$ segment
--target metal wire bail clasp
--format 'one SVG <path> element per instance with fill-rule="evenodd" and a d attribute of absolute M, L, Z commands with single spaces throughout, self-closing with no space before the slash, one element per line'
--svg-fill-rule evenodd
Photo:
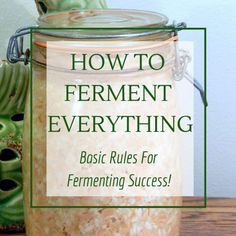
<path fill-rule="evenodd" d="M 185 51 L 184 53 L 182 49 L 181 52 L 178 47 L 177 39 L 175 43 L 175 65 L 173 69 L 173 74 L 174 80 L 179 81 L 183 79 L 184 78 L 184 74 L 187 68 L 188 63 L 192 60 L 191 59 Z M 172 32 L 172 36 L 174 37 L 178 36 L 178 31 L 179 31 L 187 27 L 187 23 L 183 22 L 176 24 L 175 20 L 172 25 L 173 28 Z"/>
<path fill-rule="evenodd" d="M 21 28 L 16 31 L 15 34 L 10 37 L 7 50 L 7 60 L 11 63 L 24 62 L 24 63 L 26 66 L 29 62 L 30 54 L 30 50 L 28 49 L 27 48 L 24 52 L 24 36 L 30 34 L 30 31 L 31 27 L 23 27 L 25 28 Z"/>
<path fill-rule="evenodd" d="M 203 103 L 206 107 L 208 105 L 204 90 L 200 83 L 188 73 L 187 69 L 188 65 L 191 61 L 191 57 L 189 55 L 187 51 L 183 50 L 179 50 L 177 41 L 175 44 L 175 52 L 176 54 L 175 65 L 173 69 L 173 76 L 175 81 L 179 81 L 183 79 L 183 78 L 187 79 L 190 83 L 192 83 L 195 88 L 199 91 Z M 174 21 L 173 24 L 173 36 L 177 36 L 179 31 L 182 29 L 187 27 L 186 23 L 182 22 L 183 23 L 176 24 Z"/>

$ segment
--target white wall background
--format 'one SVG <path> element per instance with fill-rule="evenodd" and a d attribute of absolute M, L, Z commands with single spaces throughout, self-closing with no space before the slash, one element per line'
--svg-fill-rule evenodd
<path fill-rule="evenodd" d="M 188 23 L 188 26 L 200 26 L 208 28 L 208 100 L 209 104 L 208 111 L 208 166 L 207 170 L 208 174 L 208 196 L 215 196 L 236 197 L 236 104 L 236 48 L 235 44 L 236 36 L 236 5 L 235 0 L 200 0 L 196 1 L 182 0 L 175 1 L 159 0 L 107 0 L 110 7 L 119 8 L 128 8 L 157 11 L 166 14 L 171 20 L 184 21 Z M 0 57 L 4 60 L 8 37 L 19 27 L 30 25 L 34 25 L 37 14 L 33 0 L 0 0 Z M 200 176 L 202 173 L 202 165 L 200 163 L 202 159 L 202 137 L 199 131 L 196 147 L 196 174 Z M 196 182 L 196 193 L 201 195 L 203 188 L 202 176 Z M 201 112 L 201 103 L 199 98 L 197 105 L 197 111 Z M 202 74 L 197 73 L 198 79 L 203 83 Z M 189 39 L 189 35 L 182 33 L 181 37 Z M 200 49 L 202 45 L 197 45 L 196 50 Z M 201 41 L 201 35 L 198 35 L 199 39 Z M 196 69 L 200 66 L 196 64 Z"/>

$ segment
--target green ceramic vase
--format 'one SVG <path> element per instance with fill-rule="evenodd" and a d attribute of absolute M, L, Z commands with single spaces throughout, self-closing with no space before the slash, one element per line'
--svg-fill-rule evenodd
<path fill-rule="evenodd" d="M 107 8 L 106 0 L 35 0 L 38 11 L 40 15 L 54 12 L 70 10 L 75 9 L 83 10 L 84 9 L 102 9 Z"/>
<path fill-rule="evenodd" d="M 12 65 L 4 61 L 0 63 L 0 233 L 22 232 L 24 228 L 23 196 L 22 191 L 22 175 L 21 170 L 22 148 L 22 132 L 24 115 L 23 114 L 29 79 L 29 67 L 19 63 Z"/>

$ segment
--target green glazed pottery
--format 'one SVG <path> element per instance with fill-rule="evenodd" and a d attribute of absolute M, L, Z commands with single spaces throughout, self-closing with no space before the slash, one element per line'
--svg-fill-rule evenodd
<path fill-rule="evenodd" d="M 22 148 L 21 144 L 22 138 L 23 114 L 19 114 L 12 116 L 0 116 L 0 231 L 9 232 L 23 231 L 24 214 L 23 211 L 22 177 L 21 168 Z"/>
<path fill-rule="evenodd" d="M 5 61 L 0 62 L 0 116 L 3 115 L 13 115 L 20 112 L 24 112 L 25 102 L 27 93 L 29 78 L 29 67 L 25 66 L 20 63 L 14 64 L 10 64 Z"/>
<path fill-rule="evenodd" d="M 24 219 L 23 204 L 22 183 L 21 162 L 22 156 L 22 132 L 24 115 L 23 114 L 29 79 L 29 67 L 19 63 L 14 65 L 9 64 L 5 61 L 0 63 L 0 233 L 21 232 L 24 230 Z"/>
<path fill-rule="evenodd" d="M 35 0 L 38 11 L 40 15 L 54 12 L 70 10 L 75 9 L 83 10 L 84 9 L 102 9 L 107 8 L 106 1 L 104 0 Z"/>

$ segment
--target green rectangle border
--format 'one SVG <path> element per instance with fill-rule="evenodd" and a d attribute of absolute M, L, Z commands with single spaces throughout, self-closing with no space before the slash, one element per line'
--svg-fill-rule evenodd
<path fill-rule="evenodd" d="M 31 27 L 30 30 L 30 48 L 31 52 L 30 63 L 30 208 L 40 209 L 44 208 L 181 208 L 179 209 L 186 208 L 207 208 L 207 106 L 208 105 L 204 104 L 204 195 L 203 197 L 204 201 L 204 205 L 196 206 L 155 206 L 34 206 L 33 203 L 33 160 L 32 156 L 33 152 L 33 147 L 32 143 L 33 137 L 33 121 L 32 123 L 33 110 L 32 101 L 33 103 L 32 86 L 32 64 L 33 52 L 32 48 L 33 44 L 33 39 L 32 35 L 34 31 L 43 30 L 84 30 L 97 30 L 97 28 L 53 28 Z M 153 27 L 152 30 L 191 30 L 195 31 L 195 30 L 204 32 L 204 84 L 205 98 L 207 98 L 207 27 L 198 27 L 176 28 L 157 28 Z M 139 28 L 141 27 L 135 28 L 129 28 L 123 27 L 125 28 L 99 28 L 99 30 L 145 30 L 150 28 L 145 27 Z"/>

